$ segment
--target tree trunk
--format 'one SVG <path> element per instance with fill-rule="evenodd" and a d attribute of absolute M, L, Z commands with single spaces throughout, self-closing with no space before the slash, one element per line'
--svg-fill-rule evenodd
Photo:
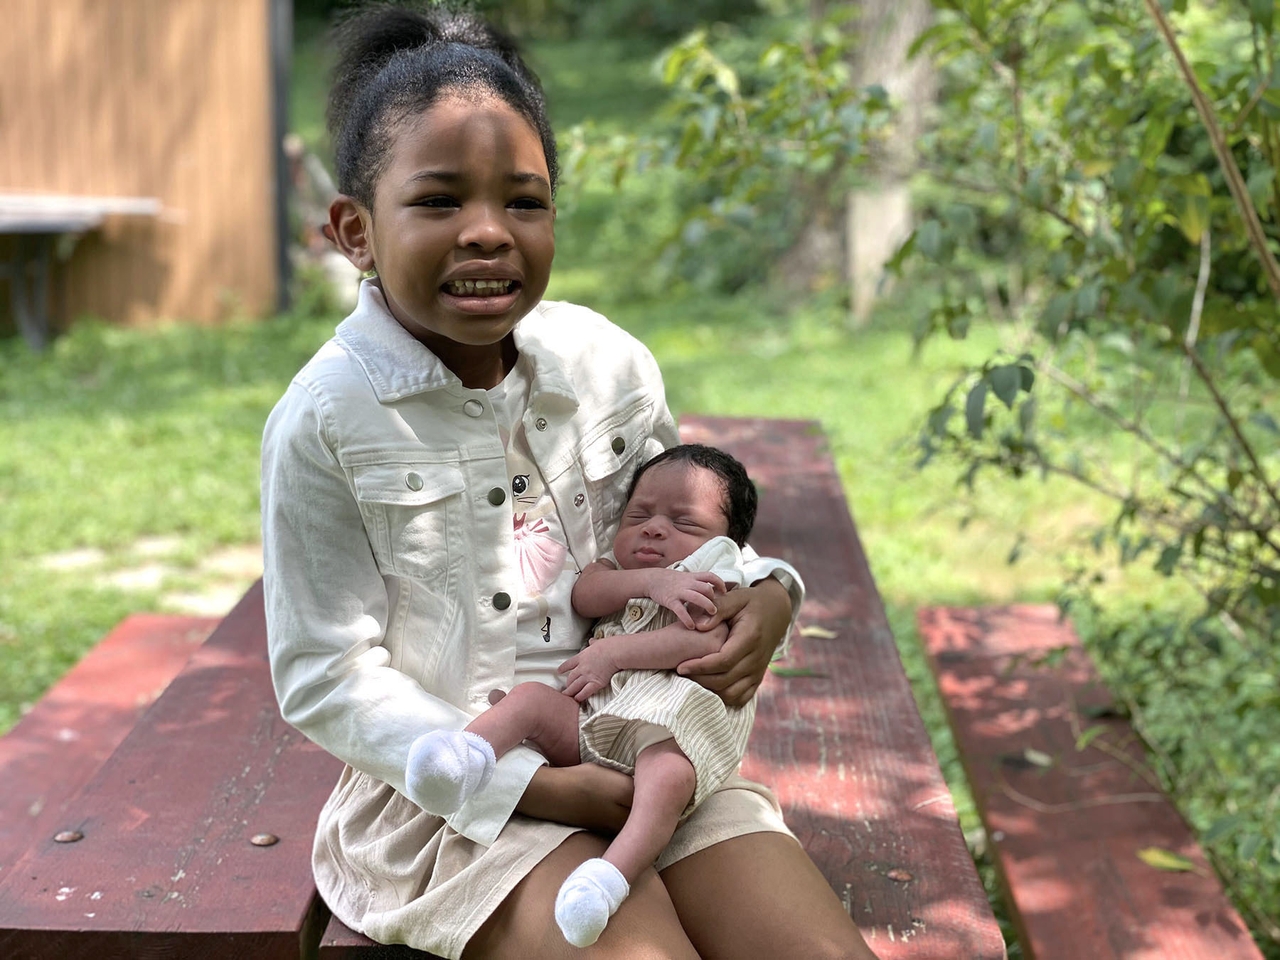
<path fill-rule="evenodd" d="M 915 164 L 915 142 L 924 129 L 927 112 L 936 95 L 936 79 L 927 57 L 906 58 L 911 44 L 929 24 L 932 12 L 928 0 L 861 0 L 862 14 L 856 25 L 861 35 L 854 65 L 855 82 L 860 86 L 878 83 L 886 89 L 897 112 L 893 131 L 870 167 L 871 184 L 849 194 L 846 211 L 846 268 L 851 287 L 851 318 L 855 326 L 865 323 L 882 283 L 884 266 L 911 232 L 912 226 L 908 181 Z"/>

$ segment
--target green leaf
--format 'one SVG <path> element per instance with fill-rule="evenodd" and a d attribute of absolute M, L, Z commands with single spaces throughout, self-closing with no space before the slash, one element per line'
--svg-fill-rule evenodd
<path fill-rule="evenodd" d="M 1237 814 L 1231 814 L 1215 820 L 1200 838 L 1202 843 L 1207 844 L 1214 842 L 1227 836 L 1236 830 L 1243 822 L 1243 818 Z"/>
<path fill-rule="evenodd" d="M 1098 725 L 1089 728 L 1081 733 L 1081 735 L 1077 738 L 1075 746 L 1077 751 L 1082 751 L 1087 748 L 1092 741 L 1107 731 L 1108 728 L 1104 725 Z"/>
<path fill-rule="evenodd" d="M 942 226 L 937 220 L 926 220 L 915 230 L 915 244 L 922 254 L 932 260 L 936 260 L 941 250 L 943 238 Z"/>
<path fill-rule="evenodd" d="M 1249 861 L 1255 860 L 1257 854 L 1263 843 L 1263 837 L 1255 833 L 1251 833 L 1244 836 L 1239 847 L 1239 855 L 1242 860 Z"/>
<path fill-rule="evenodd" d="M 1280 425 L 1269 413 L 1260 410 L 1252 412 L 1249 416 L 1249 422 L 1274 434 L 1280 434 Z"/>
<path fill-rule="evenodd" d="M 970 436 L 976 439 L 981 439 L 985 424 L 985 404 L 988 388 L 986 381 L 979 381 L 969 392 L 966 399 L 965 412 L 967 427 Z"/>
<path fill-rule="evenodd" d="M 990 370 L 987 377 L 993 391 L 997 397 L 1008 409 L 1012 410 L 1014 401 L 1021 386 L 1022 378 L 1019 366 L 1010 364 L 996 367 Z"/>
<path fill-rule="evenodd" d="M 1145 863 L 1157 869 L 1168 872 L 1187 872 L 1195 870 L 1195 864 L 1187 858 L 1171 851 L 1156 847 L 1147 847 L 1138 851 L 1137 856 Z"/>

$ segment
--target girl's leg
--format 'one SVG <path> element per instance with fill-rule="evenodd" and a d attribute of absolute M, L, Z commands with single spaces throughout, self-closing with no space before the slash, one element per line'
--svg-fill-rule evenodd
<path fill-rule="evenodd" d="M 645 747 L 638 756 L 635 767 L 633 803 L 625 824 L 601 858 L 588 860 L 575 870 L 565 882 L 556 897 L 555 918 L 566 939 L 578 947 L 594 943 L 626 898 L 632 884 L 647 871 L 651 872 L 654 861 L 672 837 L 682 812 L 693 795 L 697 777 L 692 765 L 673 738 Z"/>
<path fill-rule="evenodd" d="M 436 729 L 421 736 L 411 745 L 405 773 L 407 795 L 423 809 L 441 816 L 457 811 L 464 802 L 487 784 L 498 758 L 526 739 L 532 741 L 553 765 L 566 766 L 579 763 L 578 734 L 578 702 L 544 684 L 533 682 L 520 684 L 461 731 Z"/>
<path fill-rule="evenodd" d="M 582 832 L 570 836 L 525 877 L 467 944 L 462 960 L 691 960 L 700 960 L 684 932 L 662 881 L 651 868 L 640 875 L 632 886 L 631 894 L 594 945 L 584 950 L 567 943 L 553 921 L 553 904 L 557 891 L 571 871 L 585 860 L 602 855 L 607 841 L 593 834 Z"/>
<path fill-rule="evenodd" d="M 688 936 L 704 960 L 735 960 L 742 957 L 801 958 L 816 960 L 875 960 L 873 955 L 838 897 L 802 848 L 791 837 L 772 831 L 736 837 L 713 845 L 671 865 L 661 875 Z"/>

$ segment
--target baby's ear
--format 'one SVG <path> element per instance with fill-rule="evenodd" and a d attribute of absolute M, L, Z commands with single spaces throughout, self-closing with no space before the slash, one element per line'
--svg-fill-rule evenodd
<path fill-rule="evenodd" d="M 372 239 L 371 216 L 367 210 L 352 197 L 339 194 L 332 202 L 329 209 L 329 221 L 325 232 L 349 261 L 363 273 L 374 269 L 375 261 Z"/>

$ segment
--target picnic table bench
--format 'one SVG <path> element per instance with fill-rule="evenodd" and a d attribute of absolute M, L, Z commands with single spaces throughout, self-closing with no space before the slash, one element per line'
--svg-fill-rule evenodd
<path fill-rule="evenodd" d="M 275 704 L 267 668 L 261 585 L 254 586 L 191 657 L 104 762 L 86 758 L 52 820 L 27 825 L 23 852 L 0 861 L 0 956 L 17 960 L 135 957 L 380 958 L 424 955 L 373 944 L 332 920 L 312 885 L 310 852 L 316 815 L 340 772 L 340 764 L 284 723 Z M 786 665 L 765 678 L 744 772 L 776 789 L 790 823 L 880 958 L 1003 958 L 1004 948 L 906 679 L 831 457 L 816 423 L 695 417 L 681 425 L 685 439 L 724 446 L 744 462 L 761 488 L 761 509 L 752 541 L 759 551 L 792 560 L 806 577 L 808 596 Z M 15 790 L 6 756 L 0 751 L 0 796 Z M 56 780 L 60 764 L 53 758 L 36 777 Z"/>
<path fill-rule="evenodd" d="M 1022 949 L 1028 960 L 1262 960 L 1262 955 L 1186 824 L 1153 773 L 1144 745 L 1104 685 L 1074 630 L 1051 604 L 985 608 L 925 607 L 917 611 L 918 625 L 990 843 Z"/>
<path fill-rule="evenodd" d="M 13 252 L 7 261 L 0 263 L 0 276 L 8 278 L 11 310 L 19 331 L 34 350 L 43 350 L 51 339 L 48 294 L 54 260 L 69 258 L 72 246 L 84 234 L 100 228 L 109 215 L 134 215 L 157 216 L 161 210 L 161 202 L 156 198 L 78 196 L 55 194 L 12 193 L 0 195 L 0 237 L 11 237 Z"/>

